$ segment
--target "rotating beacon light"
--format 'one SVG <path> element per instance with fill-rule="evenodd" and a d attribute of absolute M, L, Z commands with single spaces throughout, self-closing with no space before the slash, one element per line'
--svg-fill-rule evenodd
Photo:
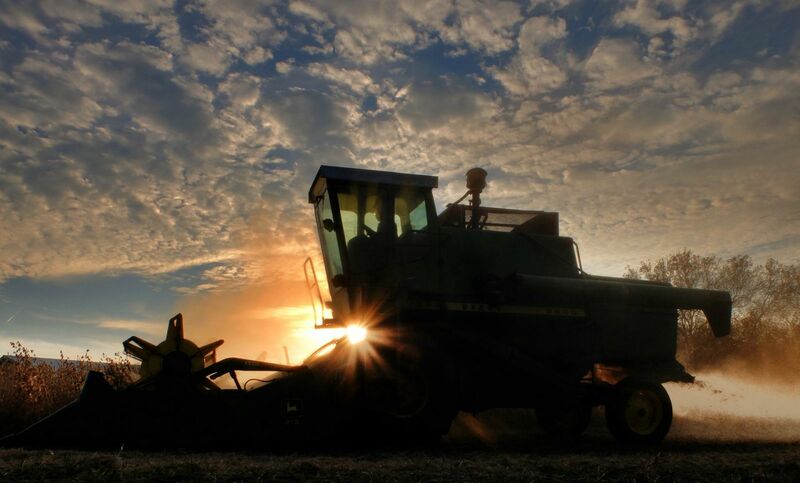
<path fill-rule="evenodd" d="M 479 228 L 480 214 L 480 206 L 481 202 L 480 195 L 482 191 L 486 186 L 486 178 L 488 174 L 486 170 L 477 167 L 469 170 L 466 174 L 466 186 L 471 197 L 469 201 L 471 210 L 471 217 L 469 223 L 469 227 L 475 229 Z"/>

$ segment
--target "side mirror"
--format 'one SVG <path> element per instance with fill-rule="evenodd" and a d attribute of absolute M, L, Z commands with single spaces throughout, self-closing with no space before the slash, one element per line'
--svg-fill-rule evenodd
<path fill-rule="evenodd" d="M 325 230 L 329 232 L 333 232 L 335 227 L 335 222 L 331 219 L 327 218 L 322 221 L 322 225 Z"/>

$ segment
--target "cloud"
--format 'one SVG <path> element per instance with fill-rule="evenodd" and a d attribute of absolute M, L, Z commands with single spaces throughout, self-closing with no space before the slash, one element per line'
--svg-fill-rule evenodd
<path fill-rule="evenodd" d="M 640 47 L 634 40 L 622 39 L 603 39 L 596 46 L 584 67 L 584 72 L 591 88 L 599 90 L 634 87 L 642 81 L 653 78 L 659 73 L 658 68 L 643 58 Z"/>
<path fill-rule="evenodd" d="M 161 336 L 166 332 L 165 324 L 151 321 L 133 320 L 103 320 L 98 325 L 99 328 L 131 332 L 156 336 L 156 335 Z"/>
<path fill-rule="evenodd" d="M 264 107 L 271 117 L 276 128 L 282 134 L 278 135 L 287 141 L 286 146 L 296 148 L 308 148 L 320 145 L 331 144 L 346 144 L 347 140 L 343 133 L 346 129 L 347 118 L 346 106 L 331 95 L 311 89 L 294 88 L 284 91 L 276 91 L 270 98 L 266 99 Z"/>
<path fill-rule="evenodd" d="M 384 60 L 396 60 L 405 58 L 405 54 L 400 50 L 392 46 L 393 38 L 386 39 L 370 37 L 367 33 L 358 30 L 338 30 L 333 41 L 334 48 L 337 53 L 351 61 L 367 64 L 374 64 L 379 61 Z"/>
<path fill-rule="evenodd" d="M 193 43 L 186 46 L 186 53 L 182 59 L 191 69 L 215 75 L 220 75 L 225 73 L 233 60 L 230 54 L 225 51 L 224 46 L 213 45 L 212 43 Z"/>
<path fill-rule="evenodd" d="M 307 66 L 307 71 L 310 75 L 323 78 L 332 82 L 346 87 L 357 93 L 363 94 L 370 93 L 377 93 L 377 86 L 370 76 L 359 70 L 342 68 L 328 64 L 312 63 Z"/>
<path fill-rule="evenodd" d="M 34 53 L 15 66 L 7 78 L 0 134 L 4 147 L 0 177 L 3 204 L 2 225 L 7 228 L 0 237 L 4 252 L 11 254 L 0 263 L 1 276 L 60 276 L 69 274 L 127 270 L 156 274 L 204 263 L 237 259 L 241 252 L 234 240 L 241 240 L 248 214 L 281 193 L 262 194 L 265 185 L 276 180 L 268 166 L 257 163 L 272 147 L 268 129 L 261 128 L 253 106 L 259 97 L 260 81 L 252 76 L 234 75 L 221 85 L 232 105 L 215 115 L 212 103 L 216 96 L 209 87 L 174 72 L 173 55 L 155 46 L 126 42 L 87 43 L 76 47 L 70 58 L 56 64 L 46 62 Z M 239 123 L 240 130 L 230 129 L 232 122 Z M 231 164 L 218 163 L 227 158 Z"/>
<path fill-rule="evenodd" d="M 76 49 L 75 60 L 76 71 L 85 87 L 92 90 L 91 97 L 100 97 L 110 108 L 121 110 L 132 117 L 134 122 L 146 129 L 147 134 L 162 136 L 182 136 L 197 135 L 197 140 L 204 140 L 203 134 L 208 133 L 213 122 L 209 106 L 210 94 L 205 87 L 190 80 L 173 76 L 171 55 L 155 47 L 124 42 L 116 45 L 106 43 L 85 45 Z"/>
<path fill-rule="evenodd" d="M 477 164 L 489 168 L 491 185 L 486 198 L 511 207 L 562 209 L 565 231 L 588 241 L 584 259 L 613 271 L 657 251 L 697 246 L 729 253 L 767 245 L 797 258 L 789 234 L 800 226 L 791 215 L 771 232 L 764 220 L 780 223 L 768 210 L 791 212 L 798 198 L 791 167 L 798 146 L 797 43 L 775 35 L 760 51 L 743 54 L 725 45 L 758 19 L 792 22 L 792 6 L 679 2 L 628 2 L 588 13 L 560 2 L 513 3 L 468 1 L 396 2 L 295 2 L 173 3 L 59 2 L 46 9 L 24 4 L 8 5 L 0 20 L 13 35 L 0 48 L 4 68 L 0 72 L 0 248 L 0 278 L 133 271 L 157 278 L 188 267 L 203 267 L 195 278 L 174 281 L 172 288 L 188 293 L 216 292 L 273 279 L 299 279 L 298 262 L 317 251 L 312 218 L 303 196 L 319 163 L 353 165 L 441 175 L 440 199 L 449 201 L 463 192 L 463 171 Z M 715 245 L 695 233 L 723 239 L 724 229 L 703 228 L 717 218 L 731 219 L 742 234 Z M 766 188 L 753 189 L 752 179 L 764 180 Z"/>
<path fill-rule="evenodd" d="M 492 101 L 475 89 L 449 78 L 436 78 L 414 83 L 409 88 L 405 97 L 399 104 L 397 110 L 399 119 L 404 122 L 412 129 L 417 132 L 443 128 L 455 123 L 460 125 L 462 120 L 477 124 L 481 118 L 485 120 L 485 109 L 492 110 Z"/>
<path fill-rule="evenodd" d="M 240 111 L 244 109 L 254 106 L 259 99 L 260 95 L 261 80 L 257 77 L 250 75 L 237 73 L 227 77 L 220 86 L 219 92 L 227 95 L 229 101 L 235 110 Z"/>
<path fill-rule="evenodd" d="M 94 119 L 103 113 L 103 106 L 84 93 L 81 85 L 72 75 L 71 69 L 63 62 L 56 62 L 44 56 L 34 54 L 29 56 L 11 70 L 10 74 L 3 82 L 5 89 L 0 94 L 4 107 L 0 116 L 9 126 L 21 126 L 32 129 L 37 128 L 47 130 L 60 125 L 65 125 L 83 128 L 90 126 Z"/>
<path fill-rule="evenodd" d="M 567 34 L 566 23 L 563 18 L 539 17 L 530 17 L 521 27 L 517 42 L 521 51 L 528 52 L 541 52 L 542 47 L 558 39 L 564 38 Z"/>
<path fill-rule="evenodd" d="M 201 2 L 189 9 L 203 15 L 208 21 L 208 25 L 200 29 L 207 42 L 206 48 L 229 53 L 242 59 L 249 64 L 257 64 L 272 58 L 271 48 L 286 38 L 286 32 L 275 21 L 280 17 L 275 6 L 268 2 L 245 0 L 234 0 L 222 3 L 216 2 Z"/>
<path fill-rule="evenodd" d="M 49 34 L 49 29 L 37 13 L 37 10 L 32 3 L 27 5 L 17 6 L 17 8 L 3 8 L 0 17 L 0 22 L 8 28 L 22 32 L 34 39 L 40 42 L 47 42 L 47 34 Z"/>
<path fill-rule="evenodd" d="M 384 1 L 347 0 L 339 2 L 317 2 L 293 5 L 296 12 L 323 22 L 323 28 L 334 31 L 332 42 L 335 53 L 351 62 L 359 64 L 374 64 L 380 61 L 405 58 L 404 48 L 420 43 L 423 36 L 414 30 L 410 16 L 397 2 Z"/>
<path fill-rule="evenodd" d="M 510 95 L 517 97 L 526 97 L 539 95 L 562 86 L 567 80 L 567 72 L 544 56 L 544 48 L 565 37 L 567 33 L 565 21 L 561 18 L 539 17 L 531 17 L 522 25 L 517 41 L 518 49 L 516 54 L 506 66 L 489 70 L 503 86 Z"/>
<path fill-rule="evenodd" d="M 471 0 L 459 0 L 457 4 L 459 31 L 460 38 L 468 45 L 476 49 L 485 51 L 490 54 L 495 54 L 510 49 L 513 45 L 515 24 L 522 20 L 519 6 L 515 3 L 506 1 L 492 2 L 487 2 Z"/>
<path fill-rule="evenodd" d="M 493 76 L 500 82 L 509 94 L 521 97 L 534 96 L 548 92 L 561 86 L 566 82 L 567 76 L 560 68 L 547 59 L 537 55 L 519 55 L 509 65 L 502 69 L 496 69 L 492 71 Z"/>
<path fill-rule="evenodd" d="M 321 23 L 329 23 L 328 15 L 316 6 L 308 2 L 298 0 L 289 2 L 289 11 L 294 14 L 308 18 Z"/>
<path fill-rule="evenodd" d="M 613 19 L 614 24 L 618 26 L 634 26 L 651 37 L 668 33 L 670 41 L 675 48 L 682 48 L 697 36 L 697 30 L 694 24 L 694 19 L 690 16 L 681 16 L 681 11 L 684 6 L 674 2 L 653 2 L 646 0 L 637 0 L 618 12 Z M 665 10 L 671 13 L 664 14 Z"/>
<path fill-rule="evenodd" d="M 322 29 L 335 31 L 332 43 L 336 54 L 353 63 L 371 65 L 381 62 L 402 60 L 408 58 L 409 53 L 427 47 L 437 40 L 456 45 L 463 44 L 483 53 L 493 55 L 510 49 L 514 43 L 515 27 L 522 19 L 519 4 L 504 1 L 487 3 L 474 0 L 461 0 L 454 2 L 445 0 L 396 2 L 382 1 L 348 0 L 336 2 L 291 2 L 290 9 L 293 13 L 311 19 L 320 24 Z"/>

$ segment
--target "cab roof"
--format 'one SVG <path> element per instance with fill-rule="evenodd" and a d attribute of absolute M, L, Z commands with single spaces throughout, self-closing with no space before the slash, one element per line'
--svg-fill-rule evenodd
<path fill-rule="evenodd" d="M 327 180 L 343 181 L 348 182 L 371 183 L 390 185 L 411 186 L 425 188 L 438 188 L 438 177 L 434 176 L 400 173 L 394 172 L 321 165 L 309 190 L 309 203 L 314 203 L 318 197 L 322 195 L 327 185 Z"/>

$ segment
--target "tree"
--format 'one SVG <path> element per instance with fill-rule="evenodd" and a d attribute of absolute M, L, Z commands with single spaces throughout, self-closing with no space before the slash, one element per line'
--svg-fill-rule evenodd
<path fill-rule="evenodd" d="M 667 282 L 679 287 L 716 289 L 730 291 L 733 303 L 732 336 L 720 339 L 714 338 L 701 311 L 679 311 L 679 356 L 691 367 L 696 370 L 712 365 L 719 365 L 721 358 L 735 359 L 755 371 L 778 371 L 788 373 L 790 369 L 800 375 L 800 265 L 786 264 L 770 259 L 762 265 L 756 265 L 748 254 L 724 259 L 712 256 L 702 256 L 685 250 L 655 261 L 643 261 L 637 268 L 627 267 L 624 277 Z"/>

